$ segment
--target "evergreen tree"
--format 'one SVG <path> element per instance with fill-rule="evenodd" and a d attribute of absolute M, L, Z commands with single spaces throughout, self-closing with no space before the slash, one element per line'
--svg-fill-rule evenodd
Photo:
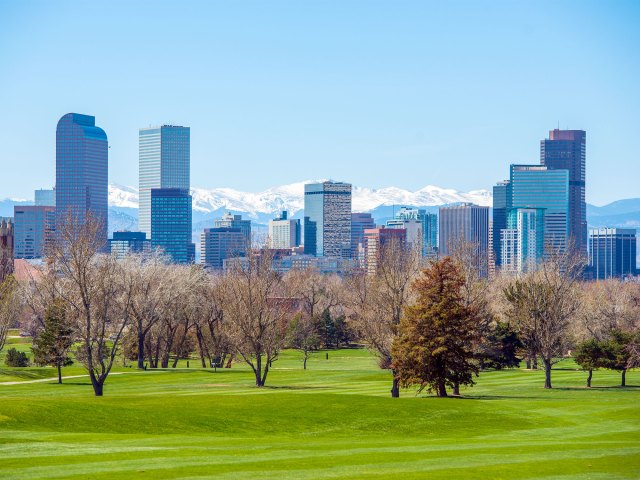
<path fill-rule="evenodd" d="M 520 339 L 517 332 L 506 322 L 497 322 L 491 329 L 487 336 L 482 340 L 478 356 L 482 368 L 492 368 L 498 370 L 504 368 L 513 368 L 518 367 L 522 359 L 517 356 L 518 351 L 523 348 L 523 344 Z"/>
<path fill-rule="evenodd" d="M 617 370 L 621 372 L 621 386 L 626 386 L 626 373 L 629 366 L 631 356 L 628 347 L 631 343 L 633 339 L 633 335 L 627 332 L 624 332 L 620 330 L 612 330 L 610 333 L 610 339 L 605 344 L 606 357 L 602 366 L 613 370 Z"/>
<path fill-rule="evenodd" d="M 62 381 L 61 367 L 73 364 L 68 354 L 70 349 L 74 342 L 73 335 L 73 331 L 67 321 L 65 307 L 61 302 L 54 302 L 47 310 L 45 314 L 44 328 L 34 341 L 32 348 L 34 355 L 34 362 L 39 365 L 51 365 L 57 367 L 58 379 L 60 385 Z"/>
<path fill-rule="evenodd" d="M 578 344 L 574 353 L 574 360 L 583 370 L 588 371 L 587 383 L 587 387 L 590 388 L 592 379 L 593 371 L 602 366 L 606 365 L 609 352 L 607 350 L 607 345 L 594 339 L 591 339 Z"/>
<path fill-rule="evenodd" d="M 442 397 L 447 396 L 446 386 L 473 385 L 473 374 L 478 375 L 479 367 L 474 358 L 473 343 L 478 339 L 477 314 L 473 306 L 466 305 L 462 293 L 464 278 L 455 262 L 448 257 L 431 264 L 411 286 L 417 298 L 415 303 L 406 308 L 405 313 L 400 323 L 400 334 L 393 346 L 393 367 L 400 383 L 404 387 L 419 385 L 421 391 L 424 387 Z"/>

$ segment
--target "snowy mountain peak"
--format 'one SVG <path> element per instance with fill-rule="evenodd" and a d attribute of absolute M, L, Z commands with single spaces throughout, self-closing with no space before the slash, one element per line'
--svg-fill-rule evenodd
<path fill-rule="evenodd" d="M 311 181 L 305 181 L 273 187 L 261 192 L 245 192 L 227 188 L 208 189 L 195 187 L 191 191 L 193 198 L 193 210 L 206 213 L 221 209 L 240 212 L 246 212 L 249 217 L 255 217 L 260 214 L 272 215 L 282 210 L 288 210 L 292 216 L 304 208 L 304 185 Z M 414 192 L 396 187 L 388 187 L 377 189 L 371 189 L 363 187 L 354 187 L 352 199 L 353 211 L 367 212 L 383 205 L 406 205 L 422 207 L 462 202 L 472 202 L 480 205 L 491 206 L 492 196 L 488 190 L 476 190 L 466 193 L 430 185 Z M 109 188 L 109 205 L 118 207 L 138 208 L 138 190 L 134 187 L 111 184 Z"/>

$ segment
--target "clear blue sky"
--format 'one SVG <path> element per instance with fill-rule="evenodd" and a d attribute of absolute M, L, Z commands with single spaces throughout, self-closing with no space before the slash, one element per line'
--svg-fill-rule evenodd
<path fill-rule="evenodd" d="M 183 124 L 192 127 L 192 186 L 225 187 L 254 191 L 303 179 L 334 178 L 373 188 L 392 185 L 415 190 L 429 184 L 465 190 L 487 188 L 508 175 L 509 163 L 536 163 L 539 159 L 539 142 L 554 126 L 587 129 L 587 201 L 597 204 L 640 195 L 640 1 L 415 1 L 216 1 L 0 1 L 0 196 L 31 196 L 34 188 L 51 186 L 55 176 L 55 127 L 59 117 L 69 111 L 94 115 L 110 139 L 110 182 L 137 185 L 138 127 L 161 123 Z"/>

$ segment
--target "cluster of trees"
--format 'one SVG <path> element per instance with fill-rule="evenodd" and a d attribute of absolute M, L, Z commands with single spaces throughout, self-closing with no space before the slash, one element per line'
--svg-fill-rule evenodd
<path fill-rule="evenodd" d="M 311 270 L 295 270 L 283 275 L 273 271 L 269 253 L 251 256 L 223 273 L 210 274 L 198 266 L 172 266 L 160 255 L 131 256 L 122 260 L 103 254 L 98 235 L 101 226 L 90 218 L 80 224 L 69 217 L 50 250 L 44 266 L 19 296 L 23 298 L 34 337 L 34 362 L 56 366 L 61 383 L 61 368 L 74 358 L 86 367 L 96 395 L 103 395 L 104 384 L 116 360 L 134 361 L 139 369 L 176 367 L 180 359 L 196 357 L 202 367 L 230 367 L 237 360 L 250 366 L 257 387 L 264 386 L 270 369 L 284 347 L 299 350 L 303 369 L 311 355 L 320 348 L 337 348 L 357 342 L 365 345 L 378 356 L 379 367 L 391 371 L 391 396 L 398 397 L 401 387 L 417 386 L 442 396 L 459 394 L 461 385 L 472 385 L 480 370 L 517 367 L 524 358 L 528 368 L 537 368 L 539 359 L 545 371 L 545 388 L 551 388 L 552 365 L 573 352 L 579 365 L 590 372 L 599 368 L 613 368 L 623 372 L 638 365 L 640 348 L 639 319 L 640 286 L 616 281 L 581 283 L 582 262 L 570 255 L 549 255 L 537 271 L 516 277 L 497 277 L 490 281 L 477 274 L 477 249 L 471 245 L 459 244 L 450 257 L 434 261 L 423 258 L 420 251 L 392 241 L 383 245 L 374 273 L 357 270 L 343 277 L 324 275 Z M 15 316 L 15 283 L 0 292 L 0 318 Z"/>

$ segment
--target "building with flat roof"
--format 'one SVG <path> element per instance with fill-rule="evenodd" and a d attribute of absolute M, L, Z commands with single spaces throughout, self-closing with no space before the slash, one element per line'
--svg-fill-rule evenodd
<path fill-rule="evenodd" d="M 15 258 L 24 259 L 36 259 L 44 257 L 48 246 L 54 241 L 56 218 L 56 206 L 16 206 L 14 208 L 14 254 Z"/>
<path fill-rule="evenodd" d="M 168 188 L 159 188 L 151 190 L 151 229 L 152 233 L 151 242 L 153 250 L 160 249 L 169 256 L 174 263 L 185 264 L 195 262 L 195 246 L 192 242 L 192 199 L 188 189 Z"/>
<path fill-rule="evenodd" d="M 452 255 L 463 243 L 473 245 L 475 250 L 474 254 L 479 274 L 483 276 L 488 276 L 489 222 L 489 207 L 475 205 L 470 203 L 464 203 L 459 205 L 446 206 L 439 208 L 439 253 L 443 255 Z"/>
<path fill-rule="evenodd" d="M 304 196 L 304 250 L 306 254 L 314 255 L 320 257 L 328 257 L 349 258 L 351 254 L 351 210 L 352 188 L 351 184 L 339 182 L 328 181 L 320 183 L 306 184 Z"/>
<path fill-rule="evenodd" d="M 207 228 L 201 233 L 200 256 L 200 263 L 206 268 L 217 270 L 223 270 L 225 260 L 238 258 L 246 256 L 248 247 L 246 240 L 245 234 L 239 227 L 216 227 L 214 228 Z"/>
<path fill-rule="evenodd" d="M 624 278 L 637 275 L 636 252 L 637 246 L 635 229 L 612 228 L 599 228 L 589 231 L 589 269 L 594 279 Z"/>
<path fill-rule="evenodd" d="M 301 243 L 301 228 L 299 219 L 289 219 L 286 211 L 283 211 L 280 216 L 269 221 L 268 228 L 269 229 L 268 244 L 269 248 L 274 249 L 290 249 L 299 246 Z"/>
<path fill-rule="evenodd" d="M 190 190 L 190 128 L 182 126 L 162 125 L 154 127 L 140 128 L 139 134 L 139 230 L 146 233 L 147 238 L 153 239 L 151 220 L 151 190 L 168 188 Z"/>
<path fill-rule="evenodd" d="M 117 231 L 113 233 L 112 237 L 109 241 L 110 249 L 111 254 L 116 256 L 116 258 L 121 259 L 130 254 L 146 254 L 151 253 L 152 249 L 151 240 L 147 238 L 146 232 Z"/>
<path fill-rule="evenodd" d="M 586 191 L 586 132 L 582 130 L 566 130 L 554 129 L 549 132 L 549 138 L 541 141 L 540 146 L 540 163 L 552 170 L 568 170 L 568 211 L 567 215 L 568 231 L 568 237 L 578 252 L 587 255 L 587 222 L 585 189 Z"/>

